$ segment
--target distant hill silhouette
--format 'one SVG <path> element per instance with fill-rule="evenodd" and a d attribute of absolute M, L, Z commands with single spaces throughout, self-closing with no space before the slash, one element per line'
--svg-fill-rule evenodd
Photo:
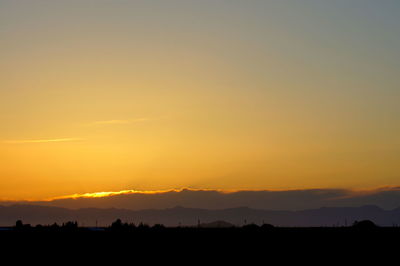
<path fill-rule="evenodd" d="M 372 220 L 378 225 L 383 226 L 391 226 L 395 224 L 400 224 L 400 209 L 388 210 L 384 210 L 375 206 L 349 207 L 341 208 L 322 208 L 299 211 L 277 211 L 246 208 L 235 208 L 216 210 L 212 210 L 178 207 L 159 210 L 152 209 L 136 211 L 131 210 L 110 208 L 106 209 L 88 208 L 75 210 L 56 207 L 25 205 L 13 205 L 11 206 L 0 206 L 0 225 L 5 226 L 14 225 L 16 220 L 21 220 L 26 223 L 34 225 L 39 224 L 52 224 L 56 222 L 60 224 L 66 221 L 78 221 L 81 226 L 108 226 L 118 218 L 125 222 L 138 224 L 142 222 L 150 225 L 157 224 L 163 224 L 167 226 L 187 225 L 188 226 L 198 226 L 199 222 L 205 225 L 212 222 L 219 221 L 225 221 L 234 225 L 243 226 L 241 225 L 254 223 L 259 225 L 264 224 L 271 224 L 277 226 L 342 226 L 346 225 L 351 226 L 355 221 Z"/>

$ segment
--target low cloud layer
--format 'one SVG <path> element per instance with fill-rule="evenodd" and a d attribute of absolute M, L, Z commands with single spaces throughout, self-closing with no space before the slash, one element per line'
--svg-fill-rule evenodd
<path fill-rule="evenodd" d="M 117 208 L 134 210 L 149 209 L 159 209 L 172 208 L 178 206 L 190 208 L 217 209 L 221 209 L 241 207 L 247 207 L 256 209 L 275 210 L 300 210 L 324 207 L 354 207 L 368 205 L 375 205 L 384 209 L 392 209 L 400 207 L 400 187 L 392 187 L 366 191 L 356 191 L 341 189 L 321 189 L 299 190 L 277 191 L 245 191 L 227 192 L 215 190 L 196 190 L 188 189 L 164 191 L 152 191 L 140 192 L 132 190 L 117 192 L 110 192 L 92 193 L 59 198 L 48 201 L 28 202 L 28 204 L 63 207 L 76 209 L 79 208 Z"/>

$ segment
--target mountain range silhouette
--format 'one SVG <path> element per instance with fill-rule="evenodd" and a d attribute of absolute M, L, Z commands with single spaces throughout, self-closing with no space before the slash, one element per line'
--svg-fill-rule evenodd
<path fill-rule="evenodd" d="M 389 210 L 385 210 L 376 206 L 346 207 L 327 207 L 297 211 L 282 211 L 255 209 L 244 207 L 215 210 L 192 208 L 186 208 L 178 206 L 173 208 L 161 209 L 132 210 L 111 208 L 105 209 L 95 208 L 71 209 L 56 207 L 29 205 L 0 206 L 0 226 L 9 226 L 14 225 L 16 220 L 22 220 L 26 223 L 34 225 L 39 224 L 45 224 L 62 223 L 66 221 L 76 221 L 82 226 L 108 226 L 114 221 L 119 218 L 123 221 L 136 224 L 143 223 L 151 225 L 158 224 L 163 224 L 167 226 L 197 226 L 201 224 L 208 227 L 210 223 L 217 221 L 224 221 L 224 223 L 240 226 L 253 223 L 260 225 L 266 223 L 276 226 L 289 227 L 337 226 L 348 226 L 352 224 L 356 221 L 367 220 L 373 220 L 377 225 L 384 226 L 391 226 L 400 224 L 400 208 Z"/>

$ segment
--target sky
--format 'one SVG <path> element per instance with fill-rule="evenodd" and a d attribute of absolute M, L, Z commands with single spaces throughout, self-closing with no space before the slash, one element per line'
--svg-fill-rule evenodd
<path fill-rule="evenodd" d="M 338 0 L 334 1 L 306 0 L 239 1 L 235 0 L 156 0 L 152 1 L 96 0 L 25 1 L 19 0 L 0 0 L 0 199 L 22 200 L 47 198 L 104 191 L 141 190 L 145 191 L 187 188 L 229 190 L 280 190 L 326 188 L 363 189 L 400 185 L 400 2 L 396 0 Z"/>

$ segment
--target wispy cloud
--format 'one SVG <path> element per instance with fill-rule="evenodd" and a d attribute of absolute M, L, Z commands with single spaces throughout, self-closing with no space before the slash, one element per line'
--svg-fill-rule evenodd
<path fill-rule="evenodd" d="M 138 119 L 124 120 L 112 120 L 96 121 L 89 124 L 89 125 L 93 126 L 100 125 L 123 125 L 136 123 L 143 122 L 151 120 L 152 119 L 146 118 L 136 118 Z"/>
<path fill-rule="evenodd" d="M 66 142 L 81 141 L 84 139 L 80 138 L 57 138 L 55 139 L 32 139 L 14 140 L 7 140 L 3 141 L 3 143 L 12 144 L 19 144 L 36 143 L 45 143 L 62 142 Z"/>

